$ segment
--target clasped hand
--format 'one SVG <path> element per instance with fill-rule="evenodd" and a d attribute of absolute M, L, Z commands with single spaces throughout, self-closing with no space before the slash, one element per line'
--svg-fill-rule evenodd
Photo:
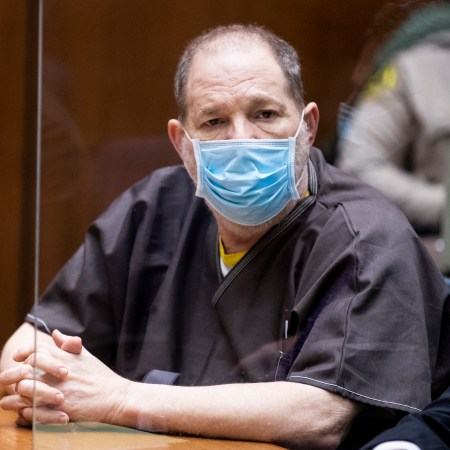
<path fill-rule="evenodd" d="M 112 416 L 117 410 L 122 395 L 126 395 L 127 381 L 116 374 L 84 348 L 79 337 L 67 336 L 56 330 L 52 334 L 53 342 L 26 345 L 17 350 L 13 357 L 16 362 L 22 363 L 0 373 L 0 384 L 4 386 L 15 385 L 15 392 L 2 398 L 0 404 L 3 409 L 18 411 L 17 426 L 29 426 L 33 419 L 33 397 L 35 410 L 34 420 L 39 423 L 55 423 L 63 424 L 72 421 L 112 422 Z M 104 389 L 108 388 L 107 396 Z"/>

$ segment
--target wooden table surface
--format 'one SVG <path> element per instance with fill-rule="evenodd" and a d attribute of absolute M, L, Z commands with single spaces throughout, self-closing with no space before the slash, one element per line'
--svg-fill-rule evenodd
<path fill-rule="evenodd" d="M 25 450 L 29 449 L 42 450 L 132 450 L 159 449 L 186 450 L 190 449 L 203 450 L 278 450 L 282 448 L 275 445 L 254 442 L 208 439 L 179 436 L 168 436 L 137 431 L 132 429 L 101 424 L 81 424 L 55 425 L 49 426 L 37 425 L 34 432 L 30 429 L 15 427 L 15 421 L 16 413 L 0 409 L 0 448 L 7 450 Z"/>

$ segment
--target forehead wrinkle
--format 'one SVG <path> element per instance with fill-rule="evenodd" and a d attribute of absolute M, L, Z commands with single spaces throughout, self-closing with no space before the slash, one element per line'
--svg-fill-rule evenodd
<path fill-rule="evenodd" d="M 284 94 L 290 95 L 288 84 L 277 61 L 270 61 L 270 69 L 267 73 L 267 64 L 248 65 L 244 64 L 235 64 L 233 59 L 237 53 L 243 55 L 245 61 L 248 52 L 254 60 L 255 54 L 265 62 L 274 57 L 264 46 L 248 48 L 244 47 L 239 49 L 233 48 L 232 52 L 227 48 L 216 49 L 211 55 L 206 55 L 204 49 L 194 56 L 186 86 L 186 98 L 187 102 L 186 116 L 197 117 L 226 114 L 228 110 L 235 108 L 241 103 L 241 111 L 259 108 L 276 108 L 282 114 L 287 108 L 283 100 L 277 97 Z M 211 60 L 220 56 L 216 64 L 212 64 Z M 203 57 L 207 63 L 205 68 Z M 275 83 L 274 77 L 280 81 Z M 283 92 L 275 92 L 280 88 Z M 241 101 L 245 101 L 245 105 Z"/>

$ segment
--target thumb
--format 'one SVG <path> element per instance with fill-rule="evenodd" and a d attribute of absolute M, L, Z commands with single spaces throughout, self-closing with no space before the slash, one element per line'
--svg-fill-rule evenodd
<path fill-rule="evenodd" d="M 55 329 L 52 334 L 52 337 L 56 345 L 61 349 L 70 353 L 76 354 L 80 354 L 82 350 L 82 341 L 80 337 L 76 336 L 70 336 L 66 335 Z"/>

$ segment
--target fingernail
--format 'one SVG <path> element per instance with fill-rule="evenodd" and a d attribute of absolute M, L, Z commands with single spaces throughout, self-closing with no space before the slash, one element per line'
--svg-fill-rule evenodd
<path fill-rule="evenodd" d="M 68 369 L 63 367 L 60 367 L 58 370 L 58 375 L 63 377 L 67 376 L 68 372 Z"/>
<path fill-rule="evenodd" d="M 56 400 L 60 403 L 62 403 L 64 399 L 64 397 L 62 393 L 58 393 L 57 395 L 56 393 Z"/>
<path fill-rule="evenodd" d="M 61 415 L 60 416 L 58 422 L 61 424 L 67 424 L 69 421 L 69 419 L 67 415 L 63 414 Z"/>

